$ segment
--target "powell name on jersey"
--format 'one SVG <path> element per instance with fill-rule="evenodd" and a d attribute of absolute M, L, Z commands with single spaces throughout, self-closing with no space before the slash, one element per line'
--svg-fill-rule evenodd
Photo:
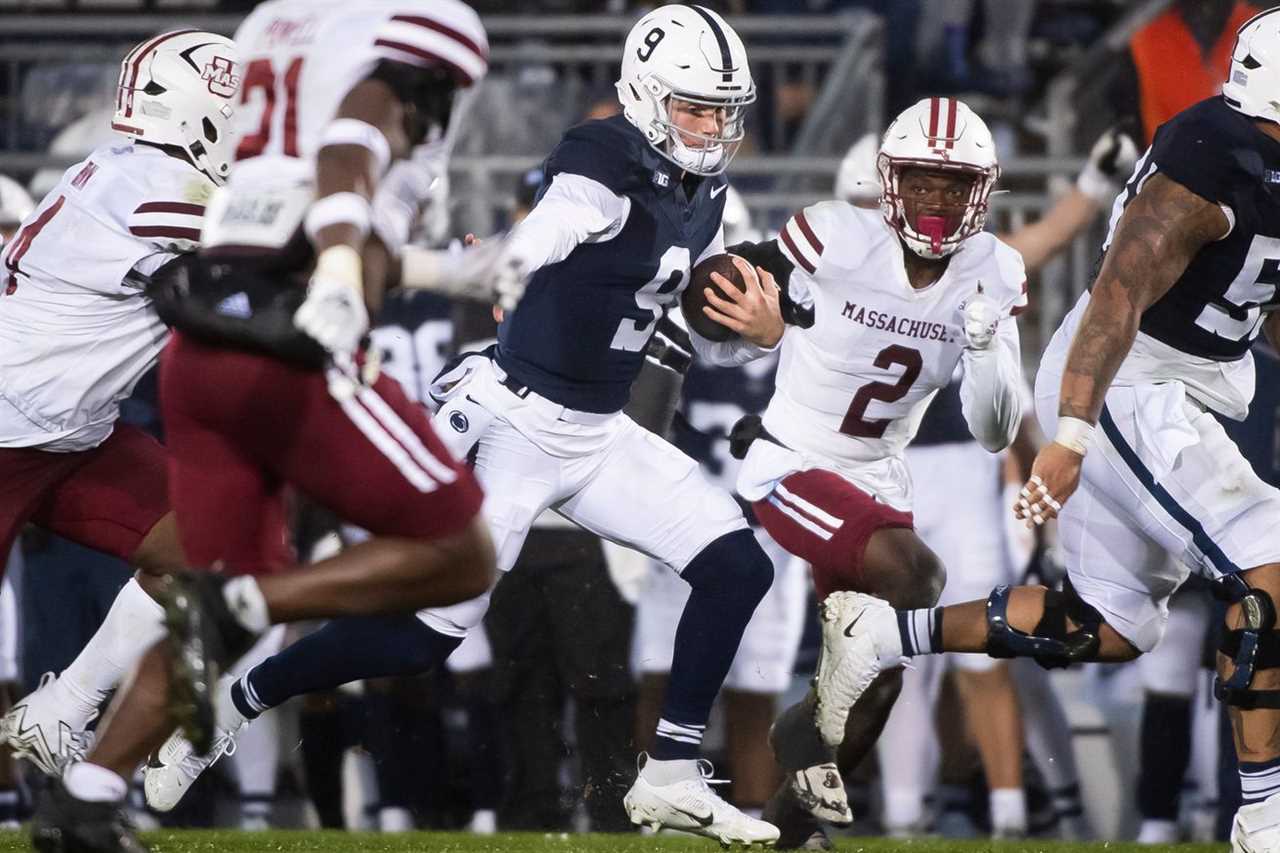
<path fill-rule="evenodd" d="M 110 434 L 121 400 L 129 395 L 137 379 L 154 363 L 168 334 L 143 291 L 149 275 L 178 254 L 195 250 L 212 182 L 187 163 L 150 146 L 126 144 L 99 149 L 69 170 L 28 218 L 1 255 L 5 284 L 0 302 L 0 446 L 45 446 L 51 449 L 77 450 L 96 446 Z"/>
<path fill-rule="evenodd" d="M 952 255 L 943 276 L 928 288 L 914 289 L 907 280 L 900 239 L 884 222 L 880 214 L 834 200 L 810 206 L 790 219 L 779 236 L 779 247 L 796 268 L 789 281 L 792 299 L 813 306 L 815 321 L 811 328 L 789 328 L 783 340 L 776 393 L 764 417 L 765 428 L 790 448 L 831 461 L 844 470 L 899 457 L 915 432 L 928 401 L 951 380 L 963 350 L 962 314 L 965 301 L 979 291 L 998 305 L 1002 316 L 994 346 L 1002 346 L 1016 359 L 1019 341 L 1014 317 L 1027 305 L 1024 267 L 1018 253 L 987 232 L 968 237 Z"/>
<path fill-rule="evenodd" d="M 1263 308 L 1276 303 L 1276 288 L 1280 281 L 1280 144 L 1256 127 L 1252 118 L 1234 110 L 1219 95 L 1190 107 L 1159 128 L 1148 151 L 1138 163 L 1133 176 L 1114 204 L 1111 220 L 1112 233 L 1124 209 L 1150 175 L 1161 174 L 1207 200 L 1221 205 L 1232 223 L 1230 234 L 1200 250 L 1170 290 L 1142 314 L 1140 331 L 1180 351 L 1198 357 L 1223 361 L 1243 358 L 1260 330 Z M 1111 245 L 1110 233 L 1103 249 Z"/>
<path fill-rule="evenodd" d="M 596 182 L 626 201 L 622 219 L 597 238 L 578 245 L 565 259 L 535 271 L 517 310 L 500 326 L 498 362 L 514 379 L 539 394 L 571 409 L 602 413 L 621 411 L 643 362 L 643 353 L 663 308 L 673 303 L 687 284 L 690 267 L 714 243 L 718 243 L 727 184 L 723 176 L 681 178 L 680 169 L 657 153 L 623 116 L 584 123 L 570 130 L 545 163 L 543 192 L 558 174 L 579 175 Z"/>

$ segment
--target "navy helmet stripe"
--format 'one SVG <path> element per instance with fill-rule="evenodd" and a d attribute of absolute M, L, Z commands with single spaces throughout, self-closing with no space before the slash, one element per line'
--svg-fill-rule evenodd
<path fill-rule="evenodd" d="M 1193 515 L 1178 503 L 1170 493 L 1156 481 L 1153 475 L 1126 441 L 1104 404 L 1099 423 L 1106 436 L 1138 480 L 1174 520 L 1189 531 L 1197 548 L 1206 556 L 1221 574 L 1234 574 L 1241 571 L 1240 567 L 1230 560 Z"/>
<path fill-rule="evenodd" d="M 721 54 L 723 75 L 723 82 L 731 82 L 733 78 L 732 72 L 733 68 L 733 63 L 728 41 L 720 25 L 709 11 L 700 6 L 693 5 L 689 7 L 703 18 L 710 27 L 718 45 Z"/>

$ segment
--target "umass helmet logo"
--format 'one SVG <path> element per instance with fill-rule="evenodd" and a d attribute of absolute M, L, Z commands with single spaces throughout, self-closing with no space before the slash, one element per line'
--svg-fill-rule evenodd
<path fill-rule="evenodd" d="M 204 67 L 200 78 L 207 81 L 209 91 L 214 94 L 226 98 L 230 98 L 234 96 L 240 84 L 240 76 L 235 74 L 235 65 L 229 58 L 221 56 L 214 56 Z"/>

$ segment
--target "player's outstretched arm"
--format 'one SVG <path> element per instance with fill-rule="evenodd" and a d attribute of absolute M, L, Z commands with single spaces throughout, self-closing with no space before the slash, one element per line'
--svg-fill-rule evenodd
<path fill-rule="evenodd" d="M 1141 314 L 1172 287 L 1202 247 L 1225 236 L 1231 226 L 1222 208 L 1156 172 L 1122 213 L 1092 292 L 1092 296 L 1070 350 L 1066 363 L 1059 409 L 1060 416 L 1096 423 L 1110 384 L 1137 336 Z"/>
<path fill-rule="evenodd" d="M 402 103 L 388 83 L 371 77 L 356 85 L 344 98 L 333 121 L 323 131 L 316 162 L 316 199 L 308 210 L 304 226 L 317 256 L 306 300 L 294 315 L 295 325 L 333 353 L 352 353 L 369 326 L 366 301 L 376 306 L 380 301 L 387 269 L 386 257 L 373 246 L 371 262 L 366 265 L 364 255 L 372 221 L 371 200 L 379 180 L 391 159 L 405 156 L 409 148 Z"/>
<path fill-rule="evenodd" d="M 1077 487 L 1089 437 L 1101 413 L 1107 391 L 1136 337 L 1143 312 L 1171 289 L 1201 248 L 1225 236 L 1232 226 L 1222 208 L 1158 173 L 1149 178 L 1123 212 L 1092 290 L 1092 296 L 1070 348 L 1061 387 L 1056 438 L 1042 449 L 1034 464 L 1032 473 L 1014 512 L 1033 526 L 1055 516 Z"/>

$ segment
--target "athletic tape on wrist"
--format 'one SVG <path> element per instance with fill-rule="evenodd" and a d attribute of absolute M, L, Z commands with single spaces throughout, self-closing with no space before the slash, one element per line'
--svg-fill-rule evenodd
<path fill-rule="evenodd" d="M 326 249 L 317 256 L 313 277 L 341 282 L 362 293 L 362 260 L 360 254 L 353 248 L 345 244 L 339 244 Z"/>
<path fill-rule="evenodd" d="M 320 148 L 337 145 L 355 145 L 365 148 L 373 155 L 375 163 L 375 173 L 380 176 L 385 172 L 391 160 L 390 145 L 380 129 L 362 120 L 351 118 L 339 118 L 329 123 L 321 133 Z"/>
<path fill-rule="evenodd" d="M 304 219 L 304 229 L 307 236 L 314 241 L 318 232 L 331 225 L 342 224 L 354 226 L 359 232 L 362 239 L 370 233 L 372 219 L 372 210 L 368 199 L 356 192 L 341 192 L 326 196 L 312 203 Z"/>
<path fill-rule="evenodd" d="M 1083 456 L 1086 454 L 1095 426 L 1084 420 L 1070 417 L 1059 417 L 1058 426 L 1054 441 Z"/>

